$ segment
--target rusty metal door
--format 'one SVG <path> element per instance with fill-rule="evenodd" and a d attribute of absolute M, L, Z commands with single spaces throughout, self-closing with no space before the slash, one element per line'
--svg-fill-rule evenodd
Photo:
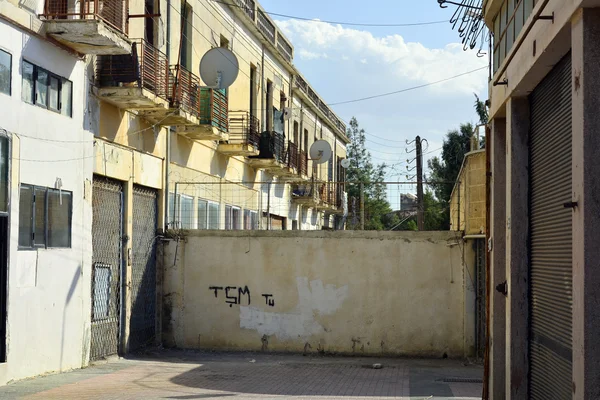
<path fill-rule="evenodd" d="M 565 206 L 571 201 L 572 183 L 572 132 L 571 121 L 572 115 L 571 58 L 570 53 L 555 67 L 533 92 L 530 97 L 531 122 L 530 145 L 530 249 L 529 286 L 530 330 L 529 334 L 530 368 L 530 398 L 544 400 L 572 398 L 572 210 Z"/>
<path fill-rule="evenodd" d="M 156 243 L 157 221 L 157 190 L 139 186 L 134 186 L 133 191 L 132 272 L 132 301 L 129 350 L 135 350 L 153 344 L 156 336 Z"/>
<path fill-rule="evenodd" d="M 116 354 L 119 350 L 119 342 L 121 322 L 122 272 L 123 208 L 123 189 L 121 183 L 103 177 L 95 176 L 93 182 L 93 189 L 92 258 L 91 340 L 90 359 L 97 360 L 110 355 Z"/>

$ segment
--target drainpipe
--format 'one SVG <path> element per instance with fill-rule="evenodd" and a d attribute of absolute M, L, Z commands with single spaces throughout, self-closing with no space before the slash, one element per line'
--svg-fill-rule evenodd
<path fill-rule="evenodd" d="M 169 183 L 170 163 L 170 138 L 171 132 L 169 126 L 166 130 L 166 141 L 165 146 L 166 150 L 165 161 L 165 177 L 164 181 L 165 187 L 165 192 L 164 205 L 165 209 L 163 214 L 165 215 L 164 226 L 165 232 L 167 231 L 169 223 L 169 187 L 170 181 Z"/>
<path fill-rule="evenodd" d="M 263 130 L 267 125 L 267 108 L 268 101 L 266 101 L 266 96 L 265 92 L 266 88 L 264 72 L 265 72 L 265 47 L 263 44 L 262 48 L 261 71 L 261 83 L 262 101 L 266 102 L 267 104 L 262 104 L 262 109 Z"/>

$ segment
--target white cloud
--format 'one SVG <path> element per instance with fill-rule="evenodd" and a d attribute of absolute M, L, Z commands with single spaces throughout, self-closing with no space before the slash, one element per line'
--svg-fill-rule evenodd
<path fill-rule="evenodd" d="M 399 80 L 416 84 L 431 83 L 487 66 L 487 57 L 479 58 L 472 51 L 464 52 L 461 43 L 451 43 L 441 48 L 428 48 L 417 42 L 407 42 L 399 35 L 376 37 L 368 31 L 346 28 L 340 25 L 294 20 L 278 21 L 279 26 L 295 45 L 301 58 L 315 60 L 326 56 L 330 59 L 342 60 L 370 65 L 380 78 L 386 78 L 390 84 Z M 486 70 L 471 74 L 436 85 L 434 90 L 459 91 L 465 93 L 482 92 L 485 88 L 485 80 Z"/>

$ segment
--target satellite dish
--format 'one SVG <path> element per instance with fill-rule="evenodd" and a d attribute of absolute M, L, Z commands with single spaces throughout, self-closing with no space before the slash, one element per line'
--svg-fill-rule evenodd
<path fill-rule="evenodd" d="M 331 146 L 327 141 L 323 140 L 318 140 L 313 143 L 309 151 L 310 158 L 314 163 L 318 164 L 322 164 L 326 162 L 330 159 L 332 155 L 332 151 Z"/>
<path fill-rule="evenodd" d="M 211 88 L 223 89 L 227 88 L 233 84 L 237 78 L 239 71 L 239 63 L 235 54 L 228 49 L 223 47 L 218 47 L 212 49 L 205 53 L 201 60 L 199 70 L 202 80 Z"/>
<path fill-rule="evenodd" d="M 341 162 L 341 164 L 342 168 L 346 169 L 351 165 L 350 160 L 346 159 L 343 159 Z"/>
<path fill-rule="evenodd" d="M 292 117 L 292 108 L 290 107 L 285 107 L 283 110 L 283 117 L 284 121 L 287 121 L 291 119 Z"/>

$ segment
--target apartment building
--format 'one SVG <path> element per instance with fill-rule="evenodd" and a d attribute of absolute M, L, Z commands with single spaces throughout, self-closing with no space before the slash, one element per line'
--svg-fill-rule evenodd
<path fill-rule="evenodd" d="M 0 6 L 0 267 L 0 383 L 48 372 L 78 368 L 85 364 L 90 345 L 85 339 L 90 327 L 92 188 L 94 142 L 87 115 L 88 88 L 86 65 L 80 54 L 45 36 L 43 22 L 34 15 L 43 10 L 41 4 L 2 2 Z"/>
<path fill-rule="evenodd" d="M 489 368 L 487 397 L 495 399 L 600 399 L 600 293 L 599 256 L 600 165 L 596 154 L 600 146 L 598 131 L 600 124 L 598 109 L 599 97 L 600 2 L 587 0 L 564 1 L 560 0 L 489 0 L 483 2 L 484 20 L 493 35 L 493 54 L 490 87 L 490 127 L 491 165 L 490 178 L 491 198 L 489 251 L 491 256 Z"/>
<path fill-rule="evenodd" d="M 0 156 L 0 228 L 3 240 L 0 250 L 0 382 L 79 367 L 109 355 L 128 352 L 160 340 L 156 261 L 156 245 L 166 229 L 318 229 L 332 227 L 345 208 L 344 186 L 333 183 L 345 179 L 341 162 L 347 156 L 345 126 L 293 64 L 294 48 L 261 6 L 252 0 L 216 1 L 41 0 L 28 2 L 0 1 Z M 235 54 L 239 63 L 238 79 L 225 90 L 209 89 L 198 75 L 201 57 L 212 48 L 227 48 Z M 333 155 L 326 163 L 318 164 L 308 156 L 310 146 L 319 139 L 329 142 Z"/>

